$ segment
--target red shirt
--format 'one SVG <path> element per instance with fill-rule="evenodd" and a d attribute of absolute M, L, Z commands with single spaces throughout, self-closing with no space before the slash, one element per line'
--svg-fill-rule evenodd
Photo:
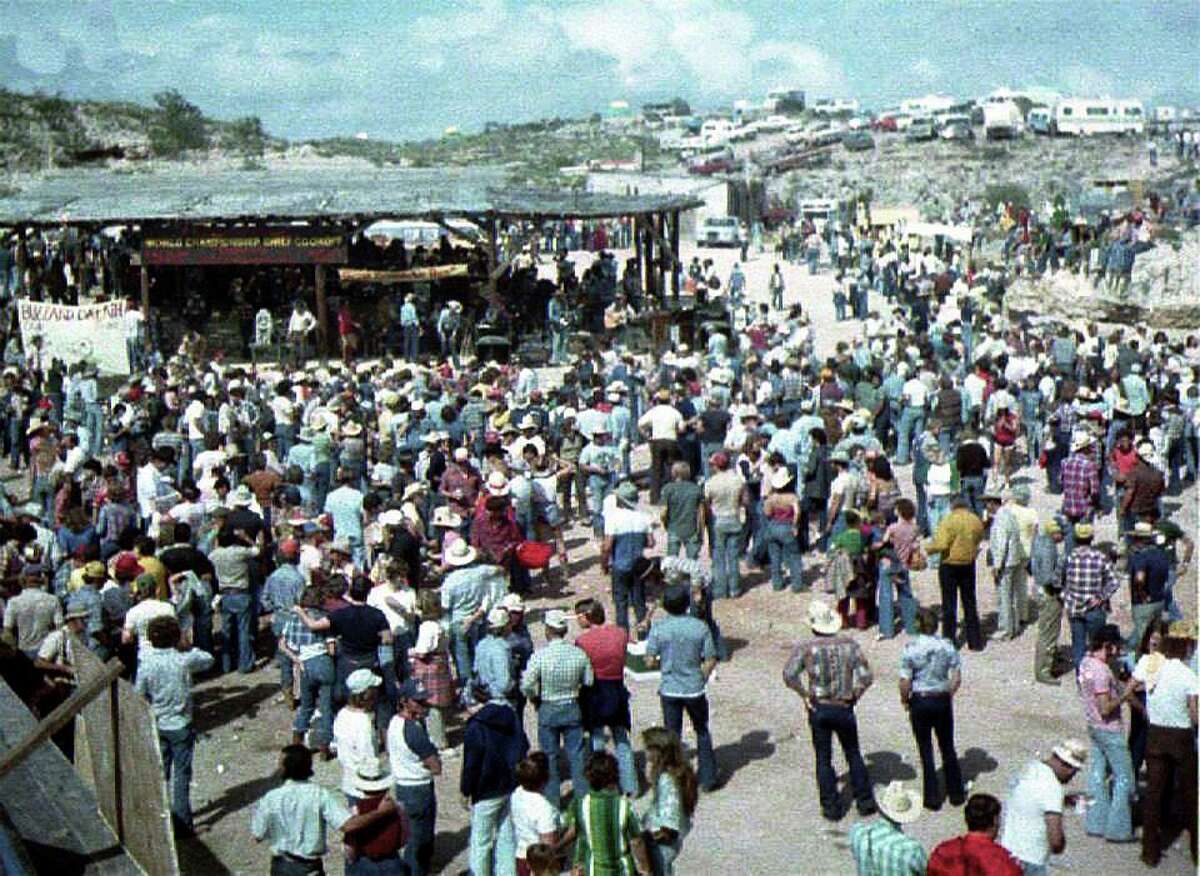
<path fill-rule="evenodd" d="M 406 842 L 408 833 L 407 817 L 403 809 L 398 807 L 396 812 L 391 818 L 385 818 L 346 837 L 348 843 L 360 857 L 368 857 L 374 859 L 388 858 L 397 855 Z M 385 795 L 361 799 L 355 808 L 358 815 L 374 811 L 385 798 Z"/>
<path fill-rule="evenodd" d="M 970 832 L 964 835 L 943 842 L 935 848 L 928 861 L 927 876 L 1021 876 L 1023 869 L 1006 850 L 984 833 Z"/>
<path fill-rule="evenodd" d="M 623 679 L 626 651 L 629 640 L 629 634 L 618 626 L 606 624 L 598 627 L 591 627 L 576 638 L 575 644 L 586 653 L 592 665 L 594 675 L 597 680 L 615 681 Z"/>
<path fill-rule="evenodd" d="M 1138 459 L 1136 448 L 1131 446 L 1128 451 L 1124 451 L 1118 446 L 1114 446 L 1110 458 L 1118 474 L 1124 477 L 1136 466 Z"/>

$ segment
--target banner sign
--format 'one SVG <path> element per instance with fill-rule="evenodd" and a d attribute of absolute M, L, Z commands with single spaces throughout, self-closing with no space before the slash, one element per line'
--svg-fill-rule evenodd
<path fill-rule="evenodd" d="M 206 228 L 198 229 L 171 228 L 150 230 L 143 239 L 140 262 L 145 265 L 237 265 L 260 264 L 339 264 L 348 261 L 345 234 L 335 230 L 285 226 L 265 228 L 260 227 L 219 229 Z"/>
<path fill-rule="evenodd" d="M 464 264 L 450 264 L 415 268 L 407 270 L 379 270 L 348 268 L 338 269 L 339 281 L 348 282 L 383 284 L 387 285 L 394 284 L 426 282 L 454 277 L 464 277 L 468 275 L 468 266 Z"/>
<path fill-rule="evenodd" d="M 26 350 L 33 350 L 34 338 L 39 338 L 48 357 L 56 358 L 69 365 L 84 361 L 95 364 L 102 375 L 126 375 L 130 370 L 123 323 L 127 302 L 121 300 L 89 305 L 71 306 L 20 300 L 18 313 L 23 345 Z"/>

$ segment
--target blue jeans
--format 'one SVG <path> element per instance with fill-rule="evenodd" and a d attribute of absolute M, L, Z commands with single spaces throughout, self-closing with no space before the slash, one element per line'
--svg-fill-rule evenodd
<path fill-rule="evenodd" d="M 937 528 L 943 518 L 947 516 L 951 509 L 951 497 L 947 495 L 941 495 L 928 498 L 928 525 L 931 536 L 936 533 Z M 939 564 L 940 555 L 934 554 L 929 557 L 930 568 L 936 568 Z"/>
<path fill-rule="evenodd" d="M 301 665 L 300 688 L 300 704 L 296 712 L 293 725 L 293 732 L 299 734 L 307 732 L 312 722 L 314 710 L 320 709 L 320 718 L 312 741 L 315 748 L 327 747 L 332 739 L 333 705 L 333 688 L 336 681 L 336 671 L 333 658 L 326 653 L 304 661 Z"/>
<path fill-rule="evenodd" d="M 840 798 L 837 787 L 837 775 L 832 764 L 832 741 L 836 734 L 849 768 L 851 782 L 857 804 L 861 808 L 873 802 L 873 796 L 867 769 L 861 753 L 856 720 L 852 707 L 847 706 L 816 703 L 808 715 L 816 762 L 816 771 L 820 801 L 823 812 L 840 815 Z"/>
<path fill-rule="evenodd" d="M 740 577 L 739 552 L 741 525 L 737 518 L 716 518 L 712 526 L 713 561 L 712 574 L 714 599 L 740 596 Z"/>
<path fill-rule="evenodd" d="M 247 592 L 234 591 L 223 593 L 220 606 L 224 644 L 222 651 L 222 670 L 227 673 L 233 671 L 236 654 L 238 671 L 244 674 L 252 671 L 254 659 L 251 625 L 252 596 Z"/>
<path fill-rule="evenodd" d="M 583 732 L 579 706 L 575 701 L 542 703 L 538 710 L 538 747 L 547 754 L 549 761 L 549 780 L 544 794 L 554 807 L 559 805 L 561 784 L 559 760 L 564 749 L 570 765 L 572 786 L 575 799 L 581 799 L 588 788 L 583 774 L 584 756 Z"/>
<path fill-rule="evenodd" d="M 639 579 L 633 570 L 621 571 L 614 568 L 611 572 L 611 581 L 615 618 L 615 623 L 622 629 L 629 631 L 629 610 L 632 603 L 636 623 L 641 623 L 647 615 L 644 582 Z"/>
<path fill-rule="evenodd" d="M 470 630 L 463 629 L 461 622 L 450 624 L 448 629 L 449 649 L 454 665 L 457 681 L 467 690 L 467 681 L 471 678 L 473 666 L 473 641 L 470 635 Z"/>
<path fill-rule="evenodd" d="M 551 364 L 565 364 L 568 360 L 568 333 L 565 328 L 559 328 L 550 330 L 551 344 Z"/>
<path fill-rule="evenodd" d="M 894 622 L 894 601 L 898 600 L 905 632 L 912 636 L 916 634 L 915 619 L 917 604 L 912 589 L 908 570 L 902 567 L 895 558 L 887 562 L 881 560 L 879 564 L 878 582 L 879 630 L 882 636 L 889 638 L 895 635 Z"/>
<path fill-rule="evenodd" d="M 970 505 L 971 509 L 976 515 L 983 516 L 982 497 L 986 487 L 986 478 L 982 476 L 962 476 L 960 480 L 960 490 L 962 497 L 966 499 Z"/>
<path fill-rule="evenodd" d="M 508 794 L 498 797 L 474 802 L 471 807 L 469 850 L 469 863 L 472 876 L 513 876 L 515 872 L 516 847 L 512 821 L 510 815 Z"/>
<path fill-rule="evenodd" d="M 712 788 L 717 782 L 717 769 L 711 734 L 709 728 L 709 707 L 706 695 L 687 698 L 672 697 L 660 695 L 664 726 L 682 739 L 683 714 L 686 711 L 696 735 L 698 764 L 697 777 L 701 788 Z"/>
<path fill-rule="evenodd" d="M 158 733 L 165 780 L 171 782 L 171 811 L 176 822 L 190 830 L 193 826 L 192 813 L 190 802 L 190 786 L 192 778 L 192 767 L 196 736 L 191 726 L 175 730 L 163 730 Z"/>
<path fill-rule="evenodd" d="M 1130 751 L 1126 738 L 1121 731 L 1107 731 L 1089 727 L 1088 731 L 1091 742 L 1091 754 L 1089 761 L 1088 793 L 1092 801 L 1085 818 L 1085 830 L 1091 836 L 1101 836 L 1110 841 L 1127 841 L 1133 838 L 1131 803 L 1135 782 Z"/>
<path fill-rule="evenodd" d="M 607 737 L 611 732 L 619 773 L 619 785 L 623 794 L 637 795 L 638 783 L 633 751 L 628 728 L 619 726 L 607 727 L 595 727 L 590 734 L 591 751 L 602 751 L 606 749 Z"/>
<path fill-rule="evenodd" d="M 791 588 L 793 592 L 803 591 L 803 565 L 797 537 L 791 523 L 784 521 L 767 521 L 764 526 L 766 545 L 770 561 L 770 574 L 773 591 L 780 591 L 784 589 L 783 569 L 786 564 L 791 580 Z"/>
<path fill-rule="evenodd" d="M 352 862 L 346 862 L 344 870 L 345 876 L 408 876 L 409 870 L 403 858 L 397 855 L 396 857 L 374 860 L 364 857 L 357 858 Z"/>
<path fill-rule="evenodd" d="M 910 406 L 905 406 L 901 413 L 900 419 L 897 427 L 897 445 L 896 464 L 901 465 L 909 464 L 910 456 L 910 446 L 911 438 L 924 430 L 925 414 L 923 409 Z"/>
<path fill-rule="evenodd" d="M 432 872 L 431 865 L 434 848 L 437 802 L 433 782 L 416 785 L 394 785 L 396 801 L 404 808 L 410 822 L 410 836 L 404 850 L 404 859 L 408 866 L 411 876 L 424 876 Z"/>
<path fill-rule="evenodd" d="M 403 341 L 403 358 L 410 362 L 416 361 L 419 353 L 420 329 L 418 325 L 402 325 Z"/>
<path fill-rule="evenodd" d="M 1106 622 L 1107 617 L 1105 609 L 1101 607 L 1097 607 L 1088 610 L 1084 615 L 1076 616 L 1069 616 L 1069 624 L 1071 639 L 1072 662 L 1077 672 L 1082 659 L 1086 652 L 1087 644 L 1095 633 L 1101 629 Z"/>

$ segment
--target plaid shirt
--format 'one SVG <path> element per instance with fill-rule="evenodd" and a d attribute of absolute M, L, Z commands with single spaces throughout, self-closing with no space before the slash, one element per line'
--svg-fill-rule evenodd
<path fill-rule="evenodd" d="M 925 876 L 928 862 L 927 854 L 918 841 L 902 833 L 900 829 L 885 819 L 858 822 L 851 827 L 848 838 L 859 876 Z"/>
<path fill-rule="evenodd" d="M 529 699 L 540 698 L 543 703 L 572 702 L 577 699 L 580 687 L 591 685 L 594 679 L 591 663 L 584 651 L 562 639 L 554 639 L 545 647 L 533 654 L 522 678 L 521 690 Z"/>
<path fill-rule="evenodd" d="M 849 702 L 861 696 L 874 680 L 869 665 L 858 644 L 852 639 L 838 636 L 815 638 L 796 647 L 784 668 L 783 678 L 786 685 L 804 697 L 819 701 L 835 700 Z"/>
<path fill-rule="evenodd" d="M 1079 616 L 1108 600 L 1118 590 L 1119 584 L 1111 563 L 1103 553 L 1089 545 L 1082 545 L 1075 548 L 1064 564 L 1063 579 L 1064 590 L 1063 597 L 1064 609 L 1069 616 Z"/>
<path fill-rule="evenodd" d="M 310 630 L 294 611 L 290 611 L 284 622 L 282 637 L 284 642 L 289 650 L 297 655 L 302 662 L 325 653 L 326 635 L 321 632 Z M 324 612 L 317 609 L 309 608 L 308 613 L 313 620 L 319 620 L 326 616 Z"/>
<path fill-rule="evenodd" d="M 1074 453 L 1062 464 L 1061 475 L 1063 495 L 1062 511 L 1064 515 L 1074 518 L 1080 517 L 1092 510 L 1092 498 L 1099 495 L 1099 468 L 1091 458 L 1079 453 Z"/>

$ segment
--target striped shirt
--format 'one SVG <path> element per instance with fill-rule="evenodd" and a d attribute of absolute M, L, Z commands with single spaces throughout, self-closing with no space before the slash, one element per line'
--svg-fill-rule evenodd
<path fill-rule="evenodd" d="M 918 841 L 903 834 L 900 829 L 884 818 L 871 821 L 858 822 L 851 827 L 849 833 L 850 846 L 859 876 L 925 876 L 928 862 L 927 854 Z"/>
<path fill-rule="evenodd" d="M 637 871 L 632 852 L 632 843 L 639 835 L 641 826 L 629 800 L 613 789 L 588 792 L 582 799 L 576 801 L 568 815 L 568 826 L 574 828 L 577 834 L 572 864 L 587 876 L 598 876 L 612 874 L 622 876 L 633 876 Z"/>

